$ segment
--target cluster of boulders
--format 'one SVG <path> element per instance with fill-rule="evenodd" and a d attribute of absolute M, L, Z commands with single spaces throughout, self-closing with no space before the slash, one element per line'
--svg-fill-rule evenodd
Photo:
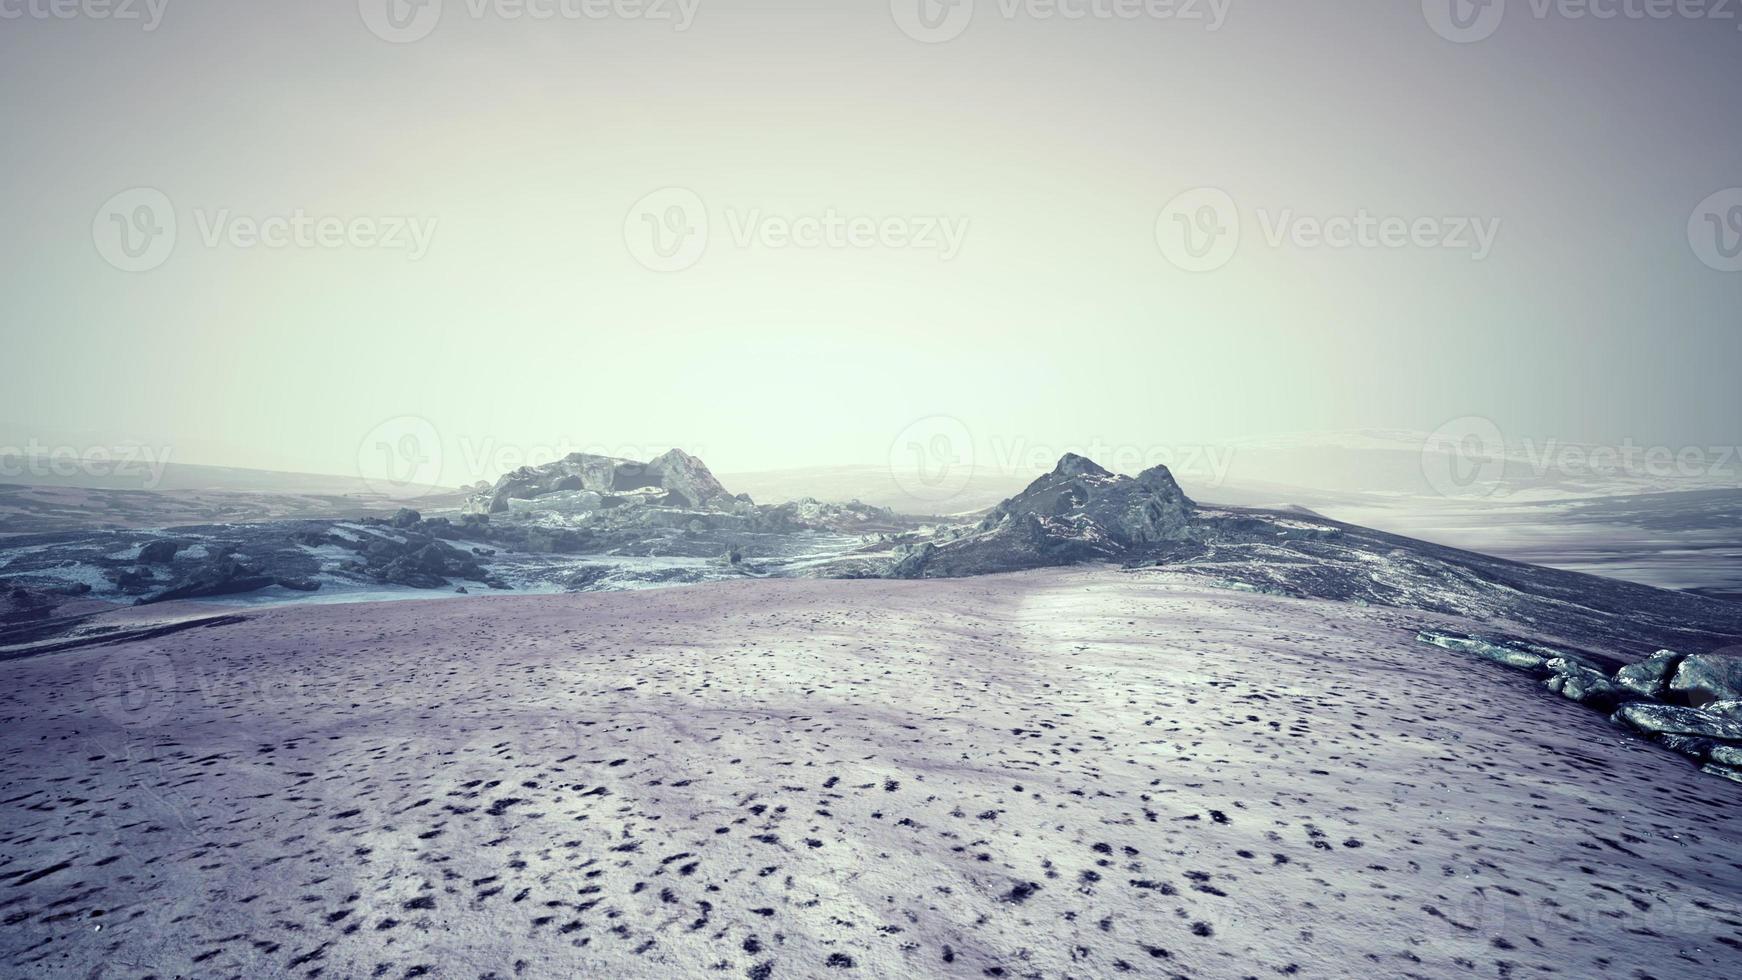
<path fill-rule="evenodd" d="M 180 566 L 164 569 L 166 576 L 160 579 L 157 569 L 148 566 L 173 566 L 177 554 L 185 547 L 178 542 L 158 541 L 145 545 L 139 557 L 139 565 L 118 570 L 115 576 L 116 584 L 125 592 L 147 591 L 146 595 L 135 601 L 140 604 L 245 594 L 276 585 L 295 591 L 310 592 L 320 589 L 320 583 L 304 574 L 308 568 L 270 570 L 259 560 L 241 553 L 237 545 L 218 544 L 207 547 L 202 557 L 181 562 Z"/>
<path fill-rule="evenodd" d="M 338 571 L 382 583 L 421 589 L 454 588 L 454 580 L 474 581 L 496 589 L 507 589 L 507 584 L 494 577 L 481 561 L 495 555 L 494 550 L 480 547 L 464 550 L 443 539 L 460 533 L 464 528 L 443 517 L 426 519 L 417 511 L 405 507 L 389 520 L 368 519 L 358 522 L 361 526 L 381 528 L 384 533 L 357 538 L 329 535 L 321 539 L 320 544 L 334 544 L 358 552 L 356 557 L 340 563 Z"/>
<path fill-rule="evenodd" d="M 1547 689 L 1569 700 L 1610 714 L 1611 721 L 1693 759 L 1706 773 L 1742 783 L 1742 646 L 1712 653 L 1686 655 L 1664 649 L 1610 673 L 1588 658 L 1521 641 L 1494 641 L 1481 638 L 1425 631 L 1417 635 L 1422 642 L 1472 655 L 1539 676 Z"/>

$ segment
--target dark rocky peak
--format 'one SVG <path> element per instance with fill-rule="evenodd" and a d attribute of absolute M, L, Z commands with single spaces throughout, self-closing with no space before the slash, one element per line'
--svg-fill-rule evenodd
<path fill-rule="evenodd" d="M 1114 475 L 1091 459 L 1072 453 L 1066 453 L 1048 476 L 1057 477 L 1071 477 L 1084 476 L 1107 477 Z"/>
<path fill-rule="evenodd" d="M 972 532 L 939 545 L 929 545 L 903 558 L 892 573 L 899 577 L 923 577 L 974 574 L 1098 560 L 1131 560 L 1190 539 L 1194 533 L 1195 504 L 1185 496 L 1165 466 L 1154 467 L 1136 478 L 1115 474 L 1086 458 L 1070 453 L 1049 473 L 1035 480 L 1026 490 L 996 506 Z"/>

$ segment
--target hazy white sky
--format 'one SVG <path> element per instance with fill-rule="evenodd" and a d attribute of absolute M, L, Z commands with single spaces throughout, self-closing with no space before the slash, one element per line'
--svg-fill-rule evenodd
<path fill-rule="evenodd" d="M 175 447 L 177 460 L 347 473 L 382 440 L 435 433 L 447 483 L 492 475 L 519 450 L 686 446 L 722 471 L 882 460 L 915 420 L 948 415 L 982 438 L 1046 445 L 1187 443 L 1308 429 L 1435 428 L 1452 417 L 1483 415 L 1514 436 L 1709 444 L 1742 441 L 1742 272 L 1721 271 L 1742 228 L 1742 181 L 1742 21 L 1589 17 L 1514 0 L 1490 38 L 1455 44 L 1413 0 L 1203 0 L 1166 19 L 1102 0 L 1080 19 L 1041 18 L 1045 6 L 984 0 L 921 22 L 898 0 L 691 0 L 589 19 L 577 0 L 544 20 L 511 17 L 518 3 L 452 0 L 389 20 L 373 0 L 135 0 L 142 22 L 45 16 L 46 0 L 0 0 L 0 72 L 4 439 L 129 436 Z M 1240 234 L 1204 252 L 1197 228 L 1225 228 L 1230 205 Z"/>

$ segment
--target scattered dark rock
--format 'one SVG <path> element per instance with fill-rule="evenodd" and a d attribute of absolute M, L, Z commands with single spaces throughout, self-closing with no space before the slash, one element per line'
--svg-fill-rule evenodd
<path fill-rule="evenodd" d="M 154 565 L 170 563 L 184 546 L 182 542 L 166 539 L 148 542 L 141 549 L 137 560 L 142 564 Z"/>
<path fill-rule="evenodd" d="M 43 591 L 28 589 L 20 586 L 0 591 L 0 623 L 7 624 L 35 621 L 48 618 L 61 599 Z"/>

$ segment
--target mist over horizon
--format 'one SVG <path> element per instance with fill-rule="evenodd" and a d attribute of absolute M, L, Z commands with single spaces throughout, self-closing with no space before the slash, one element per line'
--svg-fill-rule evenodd
<path fill-rule="evenodd" d="M 1461 417 L 1488 418 L 1511 438 L 1679 446 L 1742 445 L 1742 276 L 1720 270 L 1736 230 L 1723 191 L 1742 183 L 1742 111 L 1731 98 L 1742 33 L 1717 17 L 1595 17 L 1517 2 L 1460 44 L 1430 3 L 1194 3 L 1157 15 L 1043 16 L 1026 4 L 981 3 L 931 32 L 903 2 L 806 6 L 726 0 L 633 15 L 522 17 L 494 2 L 411 8 L 399 33 L 365 0 L 284 5 L 168 3 L 157 22 L 18 16 L 0 28 L 0 125 L 33 138 L 7 141 L 1 185 L 13 231 L 0 245 L 11 323 L 8 360 L 34 366 L 0 389 L 0 415 L 18 437 L 85 430 L 172 446 L 189 462 L 335 474 L 355 472 L 357 446 L 391 419 L 427 419 L 457 459 L 466 445 L 690 447 L 729 472 L 882 462 L 901 432 L 920 418 L 956 418 L 982 437 L 1044 445 L 1210 445 L 1281 432 L 1438 428 Z M 1182 250 L 1207 205 L 1239 232 L 1197 260 Z M 163 218 L 174 234 L 129 259 L 119 239 Z"/>

